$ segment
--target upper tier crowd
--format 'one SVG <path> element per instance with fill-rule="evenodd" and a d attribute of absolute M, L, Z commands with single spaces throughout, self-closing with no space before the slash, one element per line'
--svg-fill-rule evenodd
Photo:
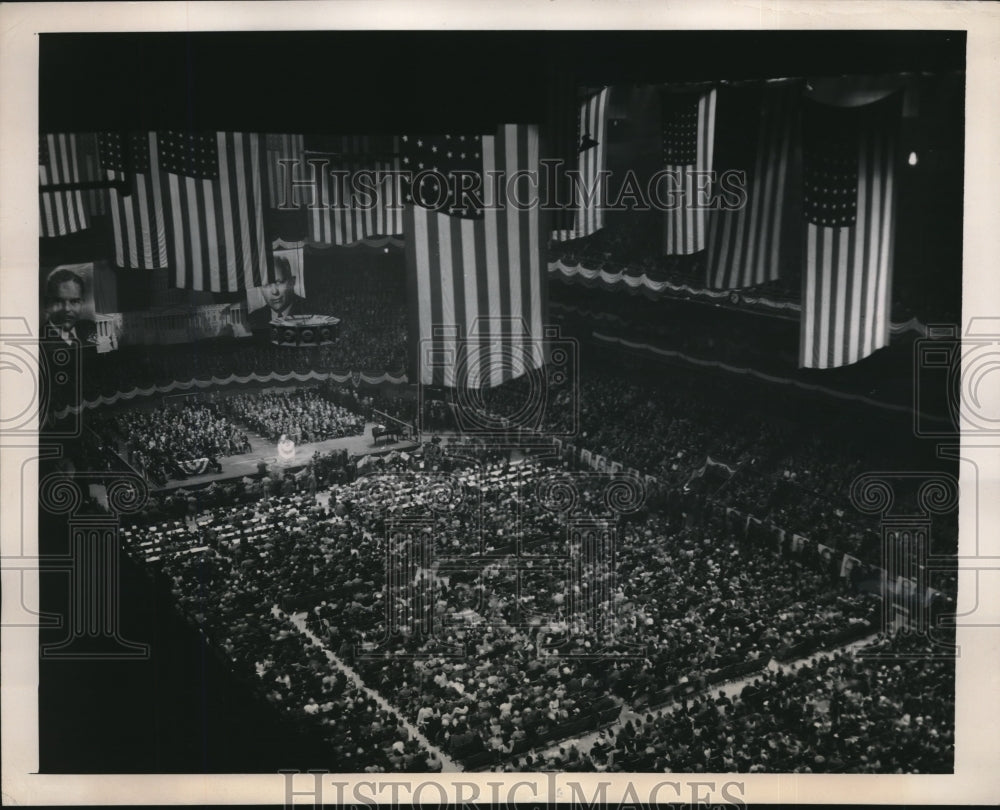
<path fill-rule="evenodd" d="M 659 375 L 654 368 L 643 383 L 617 372 L 591 373 L 577 383 L 545 388 L 548 401 L 538 426 L 543 435 L 577 435 L 567 441 L 656 478 L 664 499 L 676 499 L 683 505 L 707 498 L 784 529 L 875 563 L 880 562 L 879 516 L 861 512 L 852 500 L 852 483 L 863 472 L 904 468 L 942 468 L 940 463 L 909 453 L 901 459 L 900 449 L 913 447 L 900 420 L 868 413 L 869 430 L 858 432 L 858 415 L 850 411 L 810 413 L 796 411 L 796 402 L 775 401 L 772 388 L 742 380 L 735 387 L 740 407 L 733 407 L 734 381 L 698 373 Z M 534 387 L 523 379 L 492 390 L 485 398 L 486 407 L 498 413 L 517 413 Z M 935 553 L 952 553 L 957 547 L 957 525 L 954 511 L 933 516 L 932 540 Z M 919 513 L 915 491 L 897 489 L 895 509 Z M 701 481 L 708 458 L 727 467 L 714 466 L 715 476 Z M 954 581 L 952 575 L 942 574 L 933 587 L 943 588 Z"/>

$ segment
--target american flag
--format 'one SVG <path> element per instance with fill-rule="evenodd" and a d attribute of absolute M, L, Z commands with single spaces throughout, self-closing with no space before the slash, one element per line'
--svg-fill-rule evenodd
<path fill-rule="evenodd" d="M 829 368 L 856 363 L 889 343 L 893 243 L 895 227 L 895 164 L 901 112 L 900 93 L 862 107 L 831 107 L 807 99 L 804 114 L 804 167 L 806 232 L 800 340 L 800 367 Z"/>
<path fill-rule="evenodd" d="M 318 185 L 314 199 L 316 203 L 308 210 L 310 243 L 320 245 L 349 245 L 377 236 L 401 235 L 403 231 L 403 193 L 400 173 L 401 161 L 397 154 L 399 148 L 398 139 L 363 136 L 328 136 L 320 140 L 314 139 L 306 144 L 306 159 L 318 161 L 315 171 L 324 173 L 316 178 Z"/>
<path fill-rule="evenodd" d="M 661 96 L 663 157 L 663 167 L 670 175 L 659 183 L 658 196 L 666 202 L 672 202 L 665 215 L 664 250 L 667 255 L 687 255 L 705 249 L 707 209 L 698 205 L 700 196 L 705 193 L 703 179 L 700 183 L 695 179 L 702 173 L 709 172 L 713 167 L 713 155 L 717 91 L 713 89 L 701 93 L 664 91 Z"/>
<path fill-rule="evenodd" d="M 123 138 L 120 133 L 104 133 L 99 137 L 100 162 L 108 180 L 119 180 L 123 175 L 130 179 L 131 193 L 125 197 L 115 187 L 110 190 L 109 197 L 116 265 L 124 268 L 157 269 L 166 267 L 168 262 L 166 218 L 164 214 L 162 180 L 157 165 L 157 145 L 155 133 L 130 133 Z"/>
<path fill-rule="evenodd" d="M 78 154 L 80 163 L 81 175 L 84 181 L 101 181 L 105 178 L 100 166 L 99 153 L 99 135 L 95 133 L 77 133 Z M 87 212 L 90 216 L 99 217 L 106 215 L 108 208 L 107 203 L 108 193 L 106 188 L 96 188 L 83 191 Z"/>
<path fill-rule="evenodd" d="M 508 181 L 517 170 L 537 171 L 539 166 L 538 128 L 534 126 L 504 125 L 494 134 L 467 141 L 454 136 L 442 139 L 458 144 L 441 154 L 438 170 L 447 177 L 450 170 L 448 152 L 461 163 L 481 149 L 481 159 L 471 158 L 483 173 L 482 207 L 458 204 L 454 216 L 419 204 L 440 202 L 447 211 L 445 200 L 456 201 L 446 188 L 410 189 L 414 200 L 405 206 L 406 260 L 410 289 L 411 353 L 421 384 L 467 388 L 494 386 L 543 366 L 542 321 L 546 304 L 536 191 L 524 176 L 511 188 L 501 187 L 488 176 L 490 171 L 503 171 Z"/>
<path fill-rule="evenodd" d="M 577 135 L 579 175 L 572 187 L 575 194 L 574 228 L 553 231 L 552 240 L 565 241 L 590 235 L 604 226 L 604 209 L 601 203 L 606 192 L 607 179 L 602 173 L 606 168 L 607 116 L 610 88 L 606 87 L 581 105 L 578 121 Z"/>
<path fill-rule="evenodd" d="M 46 186 L 52 185 L 83 182 L 84 176 L 82 169 L 81 151 L 75 134 L 45 134 L 40 137 L 39 162 L 40 209 L 40 234 L 44 237 L 67 235 L 87 228 L 90 224 L 84 192 L 79 190 L 50 192 L 43 191 Z"/>
<path fill-rule="evenodd" d="M 715 164 L 718 172 L 733 169 L 744 173 L 745 201 L 736 208 L 721 206 L 710 211 L 707 251 L 706 286 L 711 289 L 737 289 L 749 287 L 777 279 L 787 253 L 789 229 L 786 202 L 791 187 L 793 134 L 801 88 L 797 85 L 728 88 L 719 95 L 718 133 L 736 141 L 734 153 L 728 160 L 722 143 L 717 144 Z"/>
<path fill-rule="evenodd" d="M 451 134 L 435 135 L 407 133 L 400 137 L 400 165 L 408 177 L 403 186 L 404 200 L 438 211 L 465 217 L 483 217 L 482 194 L 461 193 L 462 182 L 456 179 L 460 174 L 470 178 L 469 183 L 475 182 L 472 178 L 482 181 L 483 157 L 482 135 L 476 134 Z"/>
<path fill-rule="evenodd" d="M 282 203 L 286 205 L 304 205 L 308 203 L 308 196 L 301 187 L 293 187 L 291 193 L 287 193 L 288 180 L 308 179 L 308 168 L 303 164 L 305 149 L 303 135 L 289 134 L 266 134 L 266 158 L 268 182 L 268 203 L 270 208 L 277 209 Z M 296 160 L 296 165 L 280 163 L 289 160 Z"/>
<path fill-rule="evenodd" d="M 203 134 L 170 131 L 159 133 L 159 158 L 166 203 L 168 227 L 168 250 L 176 287 L 217 292 L 229 292 L 259 286 L 269 277 L 269 245 L 265 238 L 264 219 L 264 182 L 262 145 L 258 134 L 220 133 Z"/>

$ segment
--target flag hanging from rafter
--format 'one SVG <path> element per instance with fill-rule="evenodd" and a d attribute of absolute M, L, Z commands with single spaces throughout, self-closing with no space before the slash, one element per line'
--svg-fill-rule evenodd
<path fill-rule="evenodd" d="M 317 185 L 311 182 L 311 169 L 305 161 L 305 136 L 296 134 L 267 134 L 266 138 L 267 210 L 265 220 L 268 236 L 272 243 L 285 242 L 303 243 L 308 237 L 308 207 L 311 202 L 311 194 L 316 193 Z"/>
<path fill-rule="evenodd" d="M 712 191 L 709 173 L 713 167 L 713 157 L 717 90 L 713 88 L 702 92 L 677 92 L 666 88 L 661 94 L 661 109 L 664 179 L 658 183 L 658 196 L 667 206 L 664 223 L 664 253 L 668 255 L 688 255 L 705 249 L 708 211 Z"/>
<path fill-rule="evenodd" d="M 498 385 L 544 365 L 542 322 L 547 302 L 539 233 L 538 188 L 530 182 L 530 173 L 539 171 L 538 127 L 504 124 L 495 135 L 419 138 L 415 147 L 423 153 L 408 155 L 416 171 L 432 172 L 415 181 L 405 208 L 406 263 L 409 285 L 411 367 L 422 384 L 466 388 Z M 477 196 L 463 196 L 453 174 L 455 163 L 476 166 L 480 190 Z M 510 182 L 517 171 L 526 172 Z M 490 172 L 504 172 L 502 179 Z"/>
<path fill-rule="evenodd" d="M 268 182 L 268 206 L 274 210 L 282 206 L 301 205 L 308 201 L 301 187 L 292 186 L 288 180 L 298 180 L 308 176 L 305 172 L 307 167 L 303 164 L 305 151 L 303 135 L 285 134 L 266 134 L 266 158 Z"/>
<path fill-rule="evenodd" d="M 891 285 L 895 224 L 895 175 L 902 100 L 899 92 L 879 101 L 858 107 L 833 107 L 810 100 L 804 101 L 803 135 L 806 232 L 802 287 L 802 306 L 800 340 L 800 368 L 833 368 L 855 363 L 889 344 Z"/>
<path fill-rule="evenodd" d="M 574 223 L 572 228 L 555 230 L 551 236 L 553 240 L 564 241 L 588 236 L 604 226 L 604 200 L 606 193 L 607 128 L 610 87 L 606 87 L 582 103 L 579 113 L 577 129 L 577 173 L 570 185 L 574 196 Z"/>
<path fill-rule="evenodd" d="M 308 212 L 308 239 L 315 245 L 351 245 L 363 240 L 381 236 L 402 235 L 403 219 L 400 144 L 398 138 L 366 136 L 326 136 L 308 140 L 306 156 L 308 170 L 317 184 L 313 203 Z"/>
<path fill-rule="evenodd" d="M 116 266 L 124 268 L 147 269 L 166 268 L 168 260 L 166 224 L 163 202 L 162 179 L 158 167 L 156 134 L 148 132 L 130 134 L 124 137 L 119 133 L 104 133 L 99 138 L 100 163 L 107 179 L 120 181 L 124 176 L 130 184 L 130 194 L 124 196 L 116 187 L 110 190 L 108 197 L 111 216 Z"/>
<path fill-rule="evenodd" d="M 84 192 L 80 190 L 66 191 L 44 191 L 46 186 L 84 182 L 81 155 L 76 134 L 45 134 L 40 137 L 39 163 L 40 217 L 40 236 L 47 237 L 67 235 L 88 228 L 90 224 Z"/>
<path fill-rule="evenodd" d="M 190 133 L 170 131 L 158 134 L 160 168 L 167 213 L 169 263 L 173 270 L 175 287 L 218 292 L 229 292 L 260 286 L 269 277 L 270 251 L 264 228 L 264 198 L 263 145 L 258 134 L 228 133 Z"/>
<path fill-rule="evenodd" d="M 80 133 L 76 134 L 81 177 L 84 182 L 104 181 L 105 177 L 100 165 L 99 152 L 99 137 L 97 133 Z M 95 217 L 105 216 L 108 212 L 107 200 L 108 193 L 106 188 L 84 189 L 84 201 L 88 215 Z"/>
<path fill-rule="evenodd" d="M 782 268 L 797 255 L 799 231 L 794 216 L 797 207 L 789 204 L 789 190 L 798 186 L 793 156 L 801 99 L 801 84 L 797 83 L 721 88 L 719 92 L 716 134 L 715 169 L 720 181 L 716 188 L 715 204 L 709 214 L 706 273 L 706 286 L 710 289 L 740 289 L 776 280 Z"/>

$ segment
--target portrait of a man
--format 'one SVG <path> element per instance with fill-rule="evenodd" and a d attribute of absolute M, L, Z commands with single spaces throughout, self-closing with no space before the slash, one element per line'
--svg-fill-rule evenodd
<path fill-rule="evenodd" d="M 307 314 L 306 300 L 295 292 L 296 278 L 288 258 L 275 254 L 274 263 L 274 278 L 272 282 L 259 288 L 264 300 L 264 305 L 249 312 L 248 325 L 254 331 L 266 329 L 273 318 Z"/>
<path fill-rule="evenodd" d="M 65 267 L 54 270 L 46 280 L 44 297 L 45 317 L 45 336 L 51 338 L 58 337 L 68 344 L 79 343 L 86 345 L 93 344 L 96 334 L 95 321 L 83 317 L 86 299 L 86 286 L 84 277 L 71 269 Z"/>

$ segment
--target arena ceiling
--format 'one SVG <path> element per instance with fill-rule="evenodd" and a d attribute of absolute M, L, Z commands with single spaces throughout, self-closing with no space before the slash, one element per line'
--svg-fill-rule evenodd
<path fill-rule="evenodd" d="M 228 129 L 299 132 L 487 131 L 500 122 L 543 122 L 563 103 L 567 89 L 603 84 L 672 82 L 901 73 L 944 74 L 964 71 L 966 34 L 962 31 L 712 31 L 471 31 L 347 31 L 338 32 L 256 32 L 44 34 L 40 37 L 40 127 L 42 131 L 89 131 L 105 129 Z"/>

